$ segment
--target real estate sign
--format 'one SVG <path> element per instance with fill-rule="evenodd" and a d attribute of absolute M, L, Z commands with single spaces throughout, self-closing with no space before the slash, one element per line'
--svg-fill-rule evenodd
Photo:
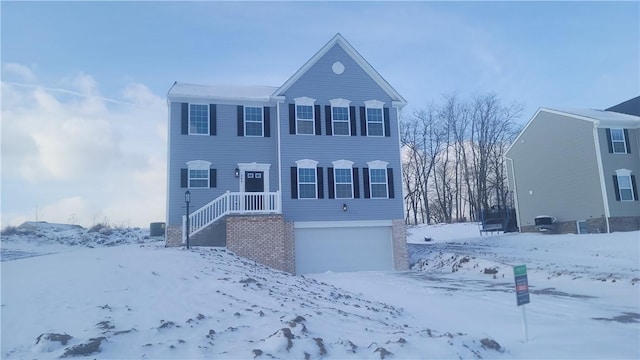
<path fill-rule="evenodd" d="M 519 306 L 525 304 L 530 303 L 526 265 L 519 265 L 514 267 L 514 274 L 516 286 L 517 305 Z"/>

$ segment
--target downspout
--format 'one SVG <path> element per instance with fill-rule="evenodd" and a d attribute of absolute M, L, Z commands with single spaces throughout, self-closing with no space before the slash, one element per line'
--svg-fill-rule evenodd
<path fill-rule="evenodd" d="M 604 171 L 603 167 L 599 140 L 597 131 L 600 123 L 595 121 L 593 129 L 595 150 L 596 150 L 596 157 L 598 168 L 600 180 L 605 216 L 606 233 L 610 233 L 610 225 L 609 221 L 610 215 L 610 211 L 608 202 L 608 198 L 606 192 L 606 185 L 604 177 Z"/>
<path fill-rule="evenodd" d="M 518 199 L 518 195 L 516 181 L 514 164 L 513 159 L 505 156 L 505 167 L 506 165 L 506 161 L 510 161 L 511 163 L 511 174 L 513 185 L 513 192 L 516 214 L 516 218 L 518 225 L 518 232 L 522 232 L 521 227 L 522 229 L 522 224 L 520 218 L 519 204 Z"/>
<path fill-rule="evenodd" d="M 279 194 L 278 199 L 278 209 L 282 215 L 282 183 L 281 160 L 281 120 L 280 105 L 283 101 L 279 99 L 276 103 L 277 123 L 277 157 L 278 179 L 278 190 Z"/>

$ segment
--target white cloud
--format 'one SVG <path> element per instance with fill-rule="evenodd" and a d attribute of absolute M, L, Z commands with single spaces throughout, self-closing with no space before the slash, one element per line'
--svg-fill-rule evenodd
<path fill-rule="evenodd" d="M 163 221 L 166 179 L 166 101 L 141 84 L 129 84 L 121 91 L 122 99 L 107 99 L 101 96 L 98 82 L 89 75 L 82 73 L 75 77 L 61 80 L 71 90 L 2 82 L 2 201 L 3 225 L 27 218 L 32 220 L 38 203 L 41 220 L 68 222 L 72 216 L 80 225 L 89 226 L 105 217 L 115 224 L 146 226 L 150 221 Z"/>
<path fill-rule="evenodd" d="M 3 78 L 6 78 L 7 75 L 13 75 L 17 76 L 19 80 L 29 82 L 33 82 L 37 81 L 37 77 L 30 67 L 21 64 L 13 63 L 4 63 L 3 66 Z"/>

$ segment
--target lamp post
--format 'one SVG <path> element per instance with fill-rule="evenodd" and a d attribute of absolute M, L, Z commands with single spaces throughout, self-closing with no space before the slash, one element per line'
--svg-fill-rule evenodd
<path fill-rule="evenodd" d="M 189 213 L 189 209 L 191 198 L 191 194 L 189 190 L 188 189 L 185 193 L 186 213 L 186 219 L 187 217 L 186 226 L 186 246 L 188 250 L 189 248 L 189 240 L 190 226 Z"/>

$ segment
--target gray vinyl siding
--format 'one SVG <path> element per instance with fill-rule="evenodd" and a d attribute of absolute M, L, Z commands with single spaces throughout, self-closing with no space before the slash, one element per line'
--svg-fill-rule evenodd
<path fill-rule="evenodd" d="M 508 177 L 515 176 L 520 226 L 534 225 L 534 218 L 539 215 L 555 216 L 560 221 L 567 221 L 599 218 L 605 215 L 592 122 L 581 120 L 544 111 L 540 111 L 509 150 L 507 157 L 513 159 L 513 173 L 509 172 Z M 513 184 L 511 178 L 508 183 Z"/>
<path fill-rule="evenodd" d="M 615 191 L 613 180 L 613 176 L 618 169 L 629 169 L 636 178 L 636 185 L 640 187 L 640 150 L 639 137 L 640 129 L 627 129 L 629 137 L 630 154 L 618 154 L 610 153 L 608 147 L 608 140 L 605 128 L 599 128 L 598 134 L 602 159 L 604 177 L 610 212 L 611 217 L 626 216 L 640 216 L 640 201 L 617 201 Z"/>
<path fill-rule="evenodd" d="M 340 46 L 336 45 L 321 58 L 295 83 L 284 94 L 285 100 L 280 109 L 282 157 L 282 174 L 283 214 L 288 221 L 318 221 L 403 219 L 402 188 L 397 115 L 396 109 L 391 106 L 391 98 Z M 296 166 L 295 160 L 311 159 L 319 162 L 317 166 L 323 168 L 324 199 L 292 199 L 290 168 Z M 360 198 L 350 199 L 328 199 L 327 168 L 333 166 L 331 162 L 342 159 L 353 161 L 359 172 Z M 289 130 L 289 103 L 295 103 L 293 99 L 304 96 L 316 99 L 315 105 L 320 105 L 322 135 L 290 135 Z M 394 186 L 394 199 L 364 199 L 363 168 L 367 168 L 367 161 L 380 160 L 388 162 L 388 168 L 393 168 Z M 329 99 L 343 98 L 351 101 L 350 105 L 356 107 L 356 120 L 357 136 L 326 136 L 325 106 L 330 105 Z M 359 107 L 364 106 L 364 101 L 376 99 L 385 102 L 384 107 L 389 108 L 390 130 L 390 137 L 369 137 L 361 135 Z M 340 75 L 335 74 L 330 67 L 338 60 L 345 66 L 345 71 Z M 347 204 L 349 211 L 342 211 L 342 204 Z"/>
<path fill-rule="evenodd" d="M 187 168 L 186 162 L 193 160 L 206 160 L 212 163 L 211 168 L 217 169 L 217 187 L 206 189 L 190 189 L 192 201 L 190 206 L 192 211 L 196 210 L 227 191 L 239 192 L 240 181 L 234 173 L 239 163 L 249 163 L 254 162 L 271 164 L 269 181 L 271 189 L 264 189 L 270 191 L 277 191 L 278 183 L 277 152 L 276 154 L 277 139 L 276 108 L 272 106 L 270 112 L 270 131 L 271 137 L 246 137 L 237 135 L 237 105 L 217 105 L 217 135 L 213 136 L 203 135 L 181 135 L 181 103 L 173 101 L 170 105 L 169 146 L 168 173 L 168 214 L 167 225 L 174 225 L 181 224 L 181 216 L 185 214 L 184 194 L 187 188 L 181 188 L 181 168 Z M 199 99 L 197 103 L 204 103 Z"/>

